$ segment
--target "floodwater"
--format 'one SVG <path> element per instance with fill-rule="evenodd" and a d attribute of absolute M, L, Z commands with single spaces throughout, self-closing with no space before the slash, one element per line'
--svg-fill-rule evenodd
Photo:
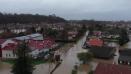
<path fill-rule="evenodd" d="M 0 74 L 11 74 L 10 70 L 11 72 L 11 65 L 6 63 L 4 63 L 0 61 Z"/>
<path fill-rule="evenodd" d="M 70 49 L 67 54 L 68 55 L 63 57 L 63 61 L 61 65 L 60 64 L 60 68 L 59 66 L 54 73 L 55 74 L 71 74 L 71 72 L 74 67 L 74 65 L 78 64 L 79 62 L 79 60 L 77 58 L 77 53 L 83 52 L 87 52 L 86 51 L 82 49 L 82 46 L 85 40 L 86 40 L 86 36 L 88 35 L 88 32 L 86 32 L 86 35 L 79 41 L 78 42 L 75 46 L 74 44 L 74 47 L 70 48 Z M 81 72 L 81 74 L 83 74 L 83 72 Z M 79 73 L 79 74 L 80 74 L 80 73 Z"/>

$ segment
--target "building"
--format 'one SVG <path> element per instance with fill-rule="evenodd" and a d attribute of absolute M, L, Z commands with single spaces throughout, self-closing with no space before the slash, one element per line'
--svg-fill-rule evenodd
<path fill-rule="evenodd" d="M 2 57 L 2 52 L 1 45 L 7 40 L 4 39 L 0 39 L 0 57 Z"/>
<path fill-rule="evenodd" d="M 55 45 L 55 41 L 54 40 L 49 38 L 45 38 L 44 40 L 32 40 L 34 39 L 28 40 L 28 45 L 31 50 L 29 53 L 33 58 L 37 58 L 37 57 L 40 53 L 49 52 L 49 49 L 55 48 L 53 46 Z M 17 49 L 17 47 L 19 43 L 19 41 L 15 41 L 10 39 L 11 40 L 7 40 L 2 43 L 1 46 L 0 51 L 1 49 L 1 58 L 4 59 L 14 59 L 18 57 L 16 55 L 15 52 Z"/>
<path fill-rule="evenodd" d="M 98 66 L 97 65 L 95 72 L 94 70 L 94 74 L 131 74 L 131 68 L 129 67 L 119 65 L 111 64 L 99 63 Z"/>
<path fill-rule="evenodd" d="M 99 47 L 103 46 L 104 42 L 104 41 L 98 38 L 90 38 L 90 39 L 86 41 L 86 45 L 89 47 L 96 46 L 101 46 Z"/>
<path fill-rule="evenodd" d="M 102 34 L 102 32 L 100 31 L 93 31 L 93 35 L 97 36 L 101 36 Z"/>
<path fill-rule="evenodd" d="M 10 43 L 6 44 L 4 47 L 0 48 L 2 49 L 2 59 L 13 59 L 17 57 L 15 53 L 16 48 L 17 50 L 17 45 L 14 43 Z"/>
<path fill-rule="evenodd" d="M 120 50 L 119 53 L 120 57 L 119 55 L 118 63 L 121 64 L 126 65 L 130 65 L 131 67 L 131 49 L 122 49 L 124 50 Z"/>
<path fill-rule="evenodd" d="M 95 47 L 91 47 L 89 51 L 95 56 L 93 57 L 104 59 L 110 59 L 114 57 L 115 52 L 115 48 L 111 47 L 104 46 L 100 47 L 96 46 Z"/>

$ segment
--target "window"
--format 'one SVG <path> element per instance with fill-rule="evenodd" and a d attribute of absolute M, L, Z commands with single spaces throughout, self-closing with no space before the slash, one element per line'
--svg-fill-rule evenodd
<path fill-rule="evenodd" d="M 128 65 L 130 65 L 130 62 L 128 62 Z"/>
<path fill-rule="evenodd" d="M 8 54 L 6 54 L 6 57 L 8 57 Z"/>
<path fill-rule="evenodd" d="M 122 63 L 122 61 L 118 61 L 120 62 L 121 65 Z"/>
<path fill-rule="evenodd" d="M 10 53 L 9 56 L 10 58 Z"/>
<path fill-rule="evenodd" d="M 12 55 L 15 57 L 15 54 Z"/>

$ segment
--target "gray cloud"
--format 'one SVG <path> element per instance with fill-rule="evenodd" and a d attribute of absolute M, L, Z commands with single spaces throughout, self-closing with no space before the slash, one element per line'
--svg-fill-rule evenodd
<path fill-rule="evenodd" d="M 63 17 L 67 19 L 89 19 L 106 20 L 131 20 L 131 15 L 130 17 L 131 9 L 131 0 L 0 0 L 0 10 L 1 12 L 20 13 L 36 13 L 49 15 L 50 14 L 55 14 L 59 16 Z"/>

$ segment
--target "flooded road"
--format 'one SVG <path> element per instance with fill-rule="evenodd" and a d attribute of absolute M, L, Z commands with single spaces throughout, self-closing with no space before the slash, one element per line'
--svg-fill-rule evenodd
<path fill-rule="evenodd" d="M 11 72 L 11 68 L 12 66 L 10 64 L 6 63 L 4 63 L 0 61 L 0 74 L 11 74 L 11 73 L 10 70 Z"/>
<path fill-rule="evenodd" d="M 73 46 L 75 47 L 69 48 L 71 49 L 67 52 L 67 56 L 63 56 L 63 62 L 62 63 L 56 70 L 53 74 L 71 74 L 71 72 L 74 66 L 75 65 L 79 62 L 77 58 L 77 53 L 84 52 L 86 51 L 82 49 L 82 46 L 86 39 L 86 37 L 88 34 L 88 32 L 86 32 L 85 36 L 80 40 L 78 41 L 76 45 Z M 85 74 L 83 73 L 81 73 L 81 74 Z M 79 74 L 80 74 L 80 73 L 79 73 Z"/>

